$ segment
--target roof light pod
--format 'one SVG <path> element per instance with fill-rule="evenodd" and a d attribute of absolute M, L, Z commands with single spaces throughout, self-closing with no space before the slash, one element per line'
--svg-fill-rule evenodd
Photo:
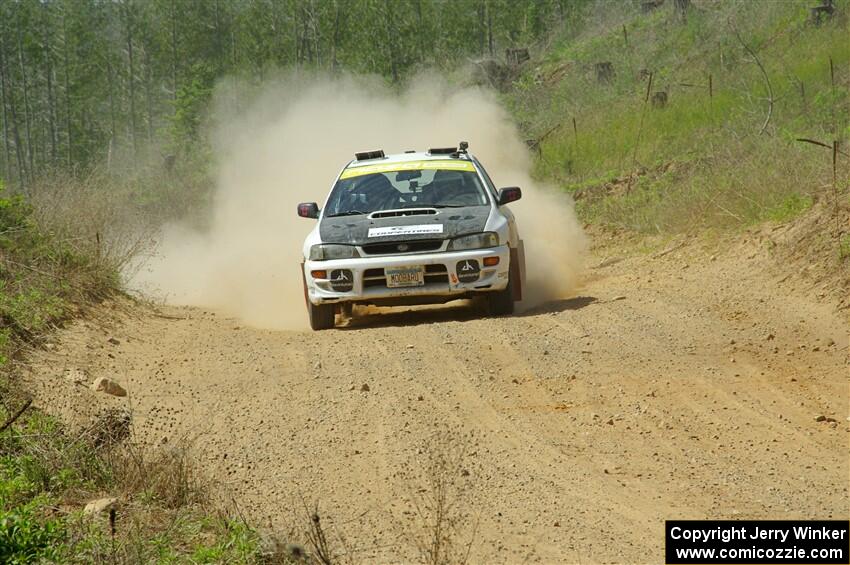
<path fill-rule="evenodd" d="M 468 152 L 469 143 L 465 141 L 461 141 L 457 147 L 430 148 L 428 151 L 429 154 L 434 155 L 448 155 L 454 158 L 458 158 L 462 154 L 466 155 Z"/>
<path fill-rule="evenodd" d="M 361 161 L 368 160 L 384 158 L 385 156 L 384 151 L 381 149 L 377 150 L 363 152 L 359 152 L 355 153 L 355 157 L 357 161 Z"/>

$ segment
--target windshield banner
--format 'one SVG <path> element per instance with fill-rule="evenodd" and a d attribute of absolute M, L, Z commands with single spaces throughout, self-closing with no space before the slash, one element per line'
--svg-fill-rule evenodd
<path fill-rule="evenodd" d="M 413 161 L 393 163 L 386 163 L 354 167 L 350 167 L 342 172 L 339 179 L 345 179 L 370 174 L 414 170 L 424 170 L 429 169 L 463 171 L 475 171 L 473 163 L 469 161 L 447 160 L 434 160 L 430 161 Z"/>

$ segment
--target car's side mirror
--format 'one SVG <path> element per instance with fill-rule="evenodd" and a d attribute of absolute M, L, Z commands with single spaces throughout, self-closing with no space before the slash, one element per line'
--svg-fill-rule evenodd
<path fill-rule="evenodd" d="M 498 203 L 500 206 L 519 200 L 522 196 L 522 190 L 518 187 L 507 187 L 499 190 L 498 195 Z"/>
<path fill-rule="evenodd" d="M 310 218 L 314 219 L 318 218 L 319 214 L 319 209 L 318 204 L 314 202 L 308 203 L 302 203 L 298 204 L 297 210 L 298 216 L 306 218 Z"/>

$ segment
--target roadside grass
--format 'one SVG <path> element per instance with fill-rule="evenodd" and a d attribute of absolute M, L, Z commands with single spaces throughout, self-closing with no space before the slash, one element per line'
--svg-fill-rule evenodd
<path fill-rule="evenodd" d="M 791 145 L 775 139 L 762 141 L 755 147 L 748 141 L 733 143 L 715 149 L 712 155 L 667 167 L 656 171 L 649 171 L 633 180 L 631 188 L 622 181 L 612 195 L 602 192 L 596 195 L 591 190 L 577 200 L 577 209 L 583 217 L 601 224 L 646 233 L 677 233 L 746 227 L 764 221 L 786 222 L 809 209 L 817 199 L 833 199 L 834 195 L 826 177 L 828 170 L 822 160 L 812 159 L 808 148 Z"/>
<path fill-rule="evenodd" d="M 846 234 L 840 241 L 839 248 L 839 259 L 842 261 L 850 259 L 850 234 Z"/>
<path fill-rule="evenodd" d="M 806 137 L 830 144 L 834 138 L 845 148 L 850 134 L 850 42 L 846 41 L 850 1 L 837 0 L 835 17 L 816 27 L 810 20 L 807 2 L 692 2 L 685 22 L 668 5 L 642 15 L 637 5 L 601 3 L 592 6 L 582 25 L 565 31 L 541 60 L 515 83 L 516 89 L 505 101 L 531 138 L 553 130 L 540 144 L 535 174 L 577 193 L 578 214 L 589 222 L 648 233 L 679 233 L 709 228 L 732 229 L 764 221 L 789 221 L 829 192 L 832 179 L 831 151 L 796 141 Z M 627 190 L 608 191 L 605 197 L 585 199 L 585 195 L 614 179 L 626 179 Z M 646 101 L 649 73 L 653 73 L 650 94 L 666 92 L 667 106 L 658 109 Z M 610 61 L 616 74 L 606 83 L 598 82 L 593 65 Z M 850 162 L 840 157 L 837 170 L 839 183 L 848 176 Z M 748 48 L 756 54 L 770 81 L 769 89 Z"/>
<path fill-rule="evenodd" d="M 116 266 L 108 260 L 78 248 L 71 240 L 58 238 L 45 231 L 37 222 L 33 207 L 20 195 L 6 195 L 0 182 L 0 323 L 0 370 L 25 344 L 38 342 L 41 337 L 84 306 L 116 292 L 119 287 L 119 278 Z"/>
<path fill-rule="evenodd" d="M 125 439 L 104 442 L 110 431 L 94 427 L 74 436 L 52 417 L 31 409 L 0 435 L 0 563 L 55 563 L 258 563 L 258 535 L 244 523 L 229 516 L 211 502 L 191 457 L 191 451 L 184 446 L 164 446 L 160 448 L 142 448 Z M 116 497 L 115 513 L 85 514 L 82 509 L 87 501 L 103 497 Z M 10 417 L 10 388 L 4 382 L 0 420 L 4 422 Z"/>
<path fill-rule="evenodd" d="M 31 406 L 16 377 L 15 366 L 27 348 L 39 345 L 49 333 L 101 300 L 121 292 L 119 272 L 141 247 L 144 232 L 129 224 L 120 204 L 126 201 L 106 177 L 61 181 L 57 178 L 38 183 L 28 197 L 7 194 L 0 184 L 0 563 L 18 564 L 31 563 L 260 563 L 256 532 L 208 497 L 208 486 L 199 474 L 190 449 L 182 445 L 143 448 L 133 443 L 129 414 L 108 411 L 83 431 L 73 433 L 56 419 Z M 117 498 L 116 513 L 85 515 L 82 509 L 89 500 L 107 496 Z M 114 202 L 104 197 L 111 187 Z"/>

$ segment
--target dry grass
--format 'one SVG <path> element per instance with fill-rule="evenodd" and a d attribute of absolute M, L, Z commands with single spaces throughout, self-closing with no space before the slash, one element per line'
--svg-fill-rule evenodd
<path fill-rule="evenodd" d="M 412 523 L 406 525 L 405 540 L 414 546 L 419 555 L 421 562 L 427 565 L 463 565 L 470 562 L 473 548 L 476 541 L 478 520 L 470 503 L 468 493 L 471 486 L 470 473 L 465 464 L 473 438 L 448 431 L 438 431 L 425 444 L 422 461 L 411 464 L 403 473 L 411 483 L 422 485 L 411 493 L 410 501 L 413 508 Z"/>
<path fill-rule="evenodd" d="M 202 504 L 208 501 L 201 477 L 189 446 L 184 444 L 168 445 L 152 449 L 126 442 L 104 453 L 104 461 L 109 471 L 113 490 L 126 498 L 131 498 L 137 495 L 166 509 L 176 509 L 195 504 Z"/>
<path fill-rule="evenodd" d="M 200 471 L 190 444 L 183 442 L 154 447 L 145 447 L 131 441 L 129 413 L 108 410 L 92 424 L 73 434 L 57 421 L 34 410 L 29 410 L 0 436 L 0 515 L 26 514 L 35 531 L 43 524 L 54 524 L 57 538 L 49 549 L 57 553 L 49 558 L 71 563 L 142 564 L 164 560 L 206 562 L 255 563 L 258 557 L 256 537 L 251 528 L 222 505 L 214 503 L 209 495 L 209 483 Z M 89 500 L 113 496 L 117 501 L 112 511 L 91 515 L 80 512 Z M 4 406 L 0 413 L 4 421 L 17 404 L 7 386 L 3 395 Z"/>
<path fill-rule="evenodd" d="M 836 198 L 846 198 L 847 183 L 833 191 L 831 162 L 824 155 L 803 144 L 791 144 L 782 140 L 756 140 L 743 137 L 708 149 L 708 155 L 647 170 L 628 188 L 625 182 L 602 183 L 582 188 L 577 195 L 578 208 L 587 217 L 606 225 L 648 233 L 686 233 L 707 228 L 738 228 L 764 221 L 785 221 L 798 215 L 819 201 L 831 202 Z M 848 163 L 838 163 L 839 178 L 849 170 Z"/>
<path fill-rule="evenodd" d="M 475 438 L 441 429 L 423 443 L 420 457 L 405 464 L 398 476 L 410 486 L 408 500 L 411 511 L 392 518 L 398 527 L 396 542 L 387 547 L 354 546 L 338 522 L 327 520 L 321 513 L 317 502 L 308 505 L 302 498 L 301 509 L 294 514 L 287 532 L 266 531 L 262 534 L 261 551 L 263 562 L 269 565 L 353 565 L 357 563 L 367 563 L 377 550 L 385 559 L 388 551 L 395 561 L 407 563 L 416 562 L 426 565 L 464 565 L 473 561 L 473 551 L 477 538 L 478 520 L 469 496 L 472 478 L 467 466 L 467 457 Z M 368 530 L 359 536 L 362 543 L 370 537 Z M 356 527 L 358 523 L 348 523 L 348 528 Z"/>
<path fill-rule="evenodd" d="M 32 204 L 36 221 L 41 229 L 55 240 L 72 249 L 78 254 L 92 258 L 95 267 L 121 272 L 130 264 L 133 259 L 150 248 L 156 227 L 152 218 L 145 213 L 139 202 L 138 185 L 109 175 L 99 169 L 95 169 L 83 177 L 59 175 L 41 178 L 31 189 L 29 199 Z"/>

